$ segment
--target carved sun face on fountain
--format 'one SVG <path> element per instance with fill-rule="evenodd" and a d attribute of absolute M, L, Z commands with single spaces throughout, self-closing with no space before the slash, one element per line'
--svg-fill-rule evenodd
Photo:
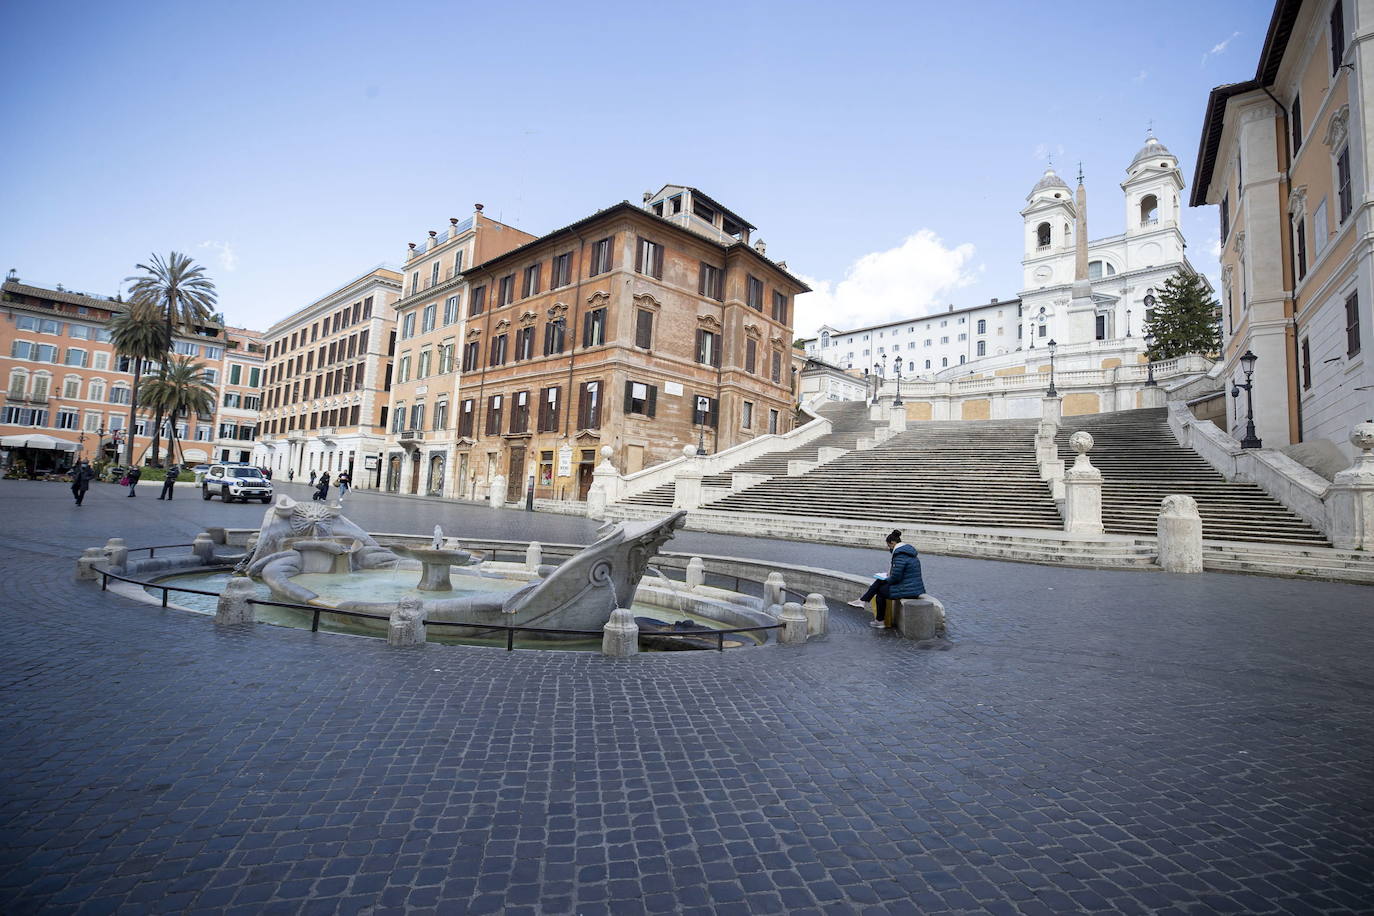
<path fill-rule="evenodd" d="M 289 522 L 292 532 L 298 536 L 328 536 L 332 534 L 335 519 L 339 516 L 340 508 L 317 503 L 296 503 L 291 509 Z"/>

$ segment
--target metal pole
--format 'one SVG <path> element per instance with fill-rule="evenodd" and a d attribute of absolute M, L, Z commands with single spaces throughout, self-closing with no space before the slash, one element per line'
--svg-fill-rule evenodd
<path fill-rule="evenodd" d="M 311 632 L 318 632 L 320 619 L 320 610 L 314 609 L 312 617 L 312 623 Z"/>
<path fill-rule="evenodd" d="M 506 627 L 507 641 L 507 646 L 506 644 L 507 651 L 513 651 L 514 645 L 513 646 L 515 631 L 513 627 L 508 626 Z"/>

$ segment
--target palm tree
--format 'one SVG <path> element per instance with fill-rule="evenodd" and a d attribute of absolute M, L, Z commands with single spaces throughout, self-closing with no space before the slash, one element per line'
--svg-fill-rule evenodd
<path fill-rule="evenodd" d="M 165 357 L 168 346 L 168 338 L 165 324 L 160 310 L 150 303 L 135 303 L 125 310 L 116 312 L 107 323 L 116 353 L 132 361 L 134 377 L 131 395 L 126 457 L 126 464 L 132 465 L 134 461 L 136 418 L 140 402 L 142 368 L 145 361 L 158 361 Z"/>
<path fill-rule="evenodd" d="M 170 464 L 174 458 L 176 430 L 175 420 L 180 415 L 194 413 L 204 417 L 213 414 L 216 400 L 215 391 L 209 380 L 205 366 L 189 357 L 177 355 L 171 357 L 147 384 L 146 401 L 157 408 L 160 415 L 164 414 L 170 418 L 166 456 L 166 463 Z"/>
<path fill-rule="evenodd" d="M 131 301 L 152 303 L 165 319 L 167 350 L 172 347 L 173 334 L 178 326 L 185 332 L 191 333 L 197 327 L 213 320 L 217 295 L 214 284 L 205 274 L 205 269 L 186 255 L 174 251 L 165 259 L 153 253 L 150 264 L 136 264 L 143 273 L 126 278 L 129 288 Z M 159 409 L 155 417 L 152 451 L 155 462 L 160 443 L 162 414 Z"/>

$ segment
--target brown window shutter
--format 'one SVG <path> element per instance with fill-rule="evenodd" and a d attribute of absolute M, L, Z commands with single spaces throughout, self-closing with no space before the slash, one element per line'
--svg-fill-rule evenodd
<path fill-rule="evenodd" d="M 651 418 L 656 417 L 656 402 L 657 386 L 650 385 L 648 388 L 647 415 Z"/>
<path fill-rule="evenodd" d="M 625 405 L 624 409 L 626 413 L 630 413 L 633 400 L 633 382 L 627 381 L 625 384 L 625 390 L 624 395 L 625 401 Z"/>
<path fill-rule="evenodd" d="M 720 335 L 714 335 L 714 339 L 715 345 L 712 352 L 712 365 L 718 368 L 721 366 L 722 350 L 722 339 Z"/>
<path fill-rule="evenodd" d="M 643 260 L 644 240 L 641 238 L 636 238 L 635 272 L 643 272 Z"/>

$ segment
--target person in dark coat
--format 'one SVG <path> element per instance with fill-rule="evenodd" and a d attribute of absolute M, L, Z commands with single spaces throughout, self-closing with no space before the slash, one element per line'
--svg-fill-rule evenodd
<path fill-rule="evenodd" d="M 326 471 L 319 476 L 317 489 L 312 499 L 319 501 L 327 501 L 331 479 L 331 475 Z"/>
<path fill-rule="evenodd" d="M 162 490 L 158 498 L 160 500 L 164 499 L 171 500 L 173 497 L 173 489 L 177 478 L 181 470 L 180 464 L 172 464 L 166 471 Z"/>
<path fill-rule="evenodd" d="M 72 491 L 76 506 L 81 506 L 85 495 L 95 474 L 88 461 L 82 459 L 72 471 Z"/>
<path fill-rule="evenodd" d="M 133 499 L 136 495 L 135 490 L 138 482 L 141 476 L 141 469 L 136 466 L 127 471 L 128 487 L 128 497 Z"/>
<path fill-rule="evenodd" d="M 890 570 L 885 578 L 876 578 L 861 598 L 848 603 L 852 606 L 863 608 L 869 600 L 877 599 L 875 620 L 870 623 L 870 627 L 885 628 L 890 625 L 889 599 L 918 598 L 925 590 L 920 559 L 917 551 L 913 546 L 902 541 L 902 532 L 894 529 L 886 538 L 886 546 L 891 554 Z"/>

